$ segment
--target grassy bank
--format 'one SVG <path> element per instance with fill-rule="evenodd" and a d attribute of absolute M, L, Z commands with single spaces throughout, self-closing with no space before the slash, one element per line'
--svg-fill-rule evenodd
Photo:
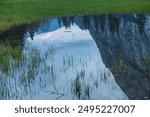
<path fill-rule="evenodd" d="M 58 16 L 73 15 L 84 14 L 88 14 L 107 13 L 150 13 L 150 4 L 149 0 L 0 0 L 0 30 L 5 29 L 13 25 L 17 25 L 25 22 L 29 22 L 33 20 L 46 18 Z"/>

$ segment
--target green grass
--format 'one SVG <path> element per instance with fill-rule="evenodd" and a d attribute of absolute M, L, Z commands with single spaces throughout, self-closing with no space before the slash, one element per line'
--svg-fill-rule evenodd
<path fill-rule="evenodd" d="M 18 24 L 29 22 L 34 20 L 48 18 L 58 16 L 74 15 L 89 14 L 109 13 L 150 13 L 150 1 L 148 0 L 0 0 L 0 30 L 6 29 L 7 28 L 13 25 L 20 25 Z"/>
<path fill-rule="evenodd" d="M 1 71 L 1 68 L 4 73 L 8 73 L 10 64 L 10 59 L 11 57 L 16 60 L 19 61 L 21 57 L 21 49 L 17 47 L 15 48 L 8 47 L 4 45 L 0 44 L 0 69 Z"/>

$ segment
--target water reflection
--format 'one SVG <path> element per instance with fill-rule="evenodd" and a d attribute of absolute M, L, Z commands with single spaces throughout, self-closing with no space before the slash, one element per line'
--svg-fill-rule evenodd
<path fill-rule="evenodd" d="M 0 91 L 1 95 L 1 99 L 129 99 L 149 99 L 150 97 L 150 56 L 150 19 L 149 15 L 132 14 L 120 15 L 107 15 L 86 16 L 68 17 L 56 18 L 45 21 L 46 20 L 39 21 L 29 24 L 25 24 L 19 27 L 14 27 L 7 31 L 0 33 L 1 41 L 2 45 L 6 46 L 10 45 L 12 48 L 19 47 L 21 48 L 22 53 L 19 61 L 12 57 L 10 57 L 9 71 L 7 74 L 1 69 L 1 87 Z"/>

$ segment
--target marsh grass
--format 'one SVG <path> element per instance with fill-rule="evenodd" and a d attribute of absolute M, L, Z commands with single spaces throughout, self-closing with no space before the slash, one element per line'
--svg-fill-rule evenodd
<path fill-rule="evenodd" d="M 113 74 L 116 78 L 122 78 L 129 77 L 133 77 L 136 71 L 132 66 L 130 66 L 126 65 L 123 59 L 118 59 L 116 63 L 112 65 L 111 70 Z M 144 63 L 141 68 L 142 70 L 143 68 Z M 147 67 L 144 67 L 145 71 L 146 69 L 145 68 Z"/>
<path fill-rule="evenodd" d="M 99 82 L 97 78 L 95 81 L 94 79 L 94 84 L 97 89 L 99 85 Z"/>
<path fill-rule="evenodd" d="M 92 64 L 93 64 L 94 59 L 89 56 L 89 59 L 86 59 L 80 58 L 77 60 L 75 60 L 75 57 L 67 54 L 61 57 L 60 61 L 57 63 L 57 59 L 55 55 L 57 54 L 56 49 L 52 47 L 53 48 L 50 47 L 44 52 L 37 48 L 30 46 L 32 47 L 27 47 L 25 51 L 21 51 L 17 49 L 19 48 L 13 49 L 18 52 L 13 52 L 9 55 L 8 60 L 12 59 L 11 62 L 7 63 L 9 67 L 9 74 L 2 73 L 2 75 L 0 75 L 0 83 L 3 85 L 0 89 L 0 94 L 2 95 L 1 99 L 17 99 L 21 98 L 25 96 L 30 96 L 30 98 L 34 98 L 34 96 L 39 94 L 34 94 L 35 92 L 37 93 L 40 88 L 44 89 L 46 86 L 51 84 L 53 86 L 49 86 L 55 91 L 49 93 L 51 94 L 49 95 L 56 95 L 55 99 L 59 99 L 67 95 L 70 93 L 75 97 L 78 99 L 92 99 L 92 93 L 99 89 L 101 81 L 102 82 L 106 82 L 110 76 L 110 74 L 108 70 L 102 70 L 100 64 L 97 65 L 96 70 L 93 70 L 88 67 Z M 60 87 L 56 85 L 58 80 L 61 80 L 61 79 L 58 78 L 60 72 L 62 74 L 62 81 L 67 79 L 64 79 L 63 78 L 67 78 L 68 81 L 65 81 L 69 84 L 65 84 L 64 89 L 60 89 Z M 0 50 L 4 49 L 3 51 L 12 51 L 11 48 L 8 49 L 7 47 Z M 74 77 L 70 79 L 69 78 L 68 77 Z M 2 72 L 1 69 L 0 72 Z M 88 71 L 91 70 L 90 72 Z"/>
<path fill-rule="evenodd" d="M 83 79 L 82 79 L 77 73 L 76 78 L 72 84 L 72 87 L 71 87 L 74 93 L 77 97 L 79 99 L 90 99 L 90 97 L 92 90 L 89 84 L 86 84 L 86 81 Z"/>
<path fill-rule="evenodd" d="M 32 47 L 30 47 L 29 51 L 26 53 L 25 53 L 19 48 L 18 47 L 14 48 L 7 46 L 1 44 L 0 47 L 0 72 L 2 72 L 2 76 L 6 76 L 8 80 L 10 76 L 13 80 L 14 77 L 16 80 L 17 76 L 16 75 L 18 74 L 19 80 L 25 86 L 29 86 L 32 82 L 33 81 L 37 78 L 38 73 L 41 72 L 41 65 L 45 65 L 42 67 L 44 68 L 43 70 L 45 74 L 48 73 L 50 73 L 54 78 L 55 72 L 55 66 L 52 66 L 51 64 L 51 69 L 47 69 L 50 67 L 47 67 L 46 63 L 47 59 L 50 59 L 50 61 L 55 54 L 56 54 L 56 50 L 53 48 L 47 50 L 47 58 L 44 57 L 46 56 L 41 55 L 40 51 L 36 48 Z M 16 73 L 17 71 L 17 74 Z"/>
<path fill-rule="evenodd" d="M 142 0 L 144 1 L 138 0 L 37 0 L 1 0 L 0 3 L 0 30 L 5 29 L 13 25 L 18 25 L 24 23 L 30 22 L 34 20 L 40 19 L 53 17 L 60 16 L 77 15 L 86 14 L 90 14 L 109 13 L 150 13 L 150 4 L 149 0 Z"/>
<path fill-rule="evenodd" d="M 3 73 L 0 75 L 0 83 L 2 84 L 0 90 L 0 98 L 3 99 L 8 99 L 13 98 L 17 99 L 23 95 L 28 95 L 32 96 L 32 92 L 33 93 L 31 88 L 33 87 L 35 82 L 39 76 L 38 76 L 42 69 L 41 66 L 44 65 L 43 67 L 45 72 L 45 74 L 49 73 L 51 74 L 49 70 L 45 70 L 47 69 L 46 62 L 48 58 L 46 60 L 45 56 L 42 56 L 40 52 L 37 48 L 31 47 L 30 48 L 28 52 L 25 52 L 17 48 L 13 48 L 2 45 L 1 44 L 0 49 L 1 49 L 0 54 L 3 55 L 0 59 L 1 59 L 0 68 L 0 73 Z M 52 56 L 53 55 L 51 52 L 51 51 L 48 52 L 52 55 L 48 55 L 48 56 Z M 7 64 L 4 62 L 7 60 Z M 3 69 L 7 67 L 9 68 L 7 69 Z M 1 76 L 2 77 L 4 78 L 1 79 Z M 5 59 L 1 58 L 4 57 Z M 6 59 L 7 57 L 8 59 Z M 22 90 L 22 94 L 21 92 Z"/>
<path fill-rule="evenodd" d="M 73 69 L 74 64 L 74 60 L 73 56 L 68 56 L 67 53 L 64 57 L 63 55 L 63 68 L 65 72 L 69 69 L 72 68 Z"/>
<path fill-rule="evenodd" d="M 78 99 L 81 99 L 82 88 L 81 85 L 82 85 L 79 77 L 77 76 L 73 84 L 73 90 L 76 95 L 77 95 Z"/>
<path fill-rule="evenodd" d="M 116 63 L 112 65 L 111 69 L 113 72 L 115 77 L 120 77 L 127 72 L 126 70 L 126 66 L 123 60 L 124 59 L 118 59 Z"/>
<path fill-rule="evenodd" d="M 111 77 L 110 71 L 108 69 L 100 71 L 100 73 L 97 73 L 97 76 L 95 73 L 91 72 L 92 73 L 87 73 L 87 75 L 84 74 L 86 74 L 85 69 L 81 69 L 80 72 L 78 72 L 76 73 L 76 77 L 71 86 L 71 88 L 73 92 L 77 97 L 79 99 L 91 99 L 91 96 L 92 92 L 100 87 L 100 83 L 106 83 L 109 77 Z M 91 81 L 88 81 L 89 80 Z"/>
<path fill-rule="evenodd" d="M 15 47 L 16 48 L 12 48 L 8 46 L 6 46 L 2 44 L 0 44 L 0 62 L 1 60 L 0 64 L 0 68 L 1 68 L 3 72 L 8 73 L 10 69 L 10 60 L 11 58 L 17 60 L 15 61 L 19 61 L 22 55 L 21 48 Z"/>
<path fill-rule="evenodd" d="M 84 95 L 85 99 L 90 99 L 91 89 L 89 84 L 87 84 L 84 89 L 84 93 L 85 97 Z"/>

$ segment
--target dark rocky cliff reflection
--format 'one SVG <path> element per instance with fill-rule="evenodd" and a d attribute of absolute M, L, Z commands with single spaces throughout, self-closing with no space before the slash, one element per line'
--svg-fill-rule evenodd
<path fill-rule="evenodd" d="M 93 16 L 78 18 L 83 22 L 83 26 L 79 24 L 80 28 L 89 30 L 99 49 L 103 60 L 106 66 L 111 69 L 113 73 L 115 76 L 117 82 L 125 93 L 128 95 L 129 99 L 150 99 L 150 45 L 150 17 L 145 15 L 133 15 L 130 14 L 126 15 L 105 15 Z"/>
<path fill-rule="evenodd" d="M 108 15 L 103 14 L 103 15 L 88 16 L 66 17 L 59 18 L 46 21 L 42 21 L 27 25 L 21 25 L 23 26 L 13 28 L 5 32 L 0 32 L 0 42 L 14 46 L 19 46 L 24 47 L 24 38 L 29 36 L 33 39 L 34 35 L 55 30 L 59 28 L 64 25 L 69 28 L 73 24 L 77 25 L 84 30 L 88 30 L 95 41 L 100 52 L 104 63 L 111 71 L 115 77 L 116 81 L 128 97 L 130 99 L 150 99 L 150 15 L 131 14 L 119 15 L 118 14 Z M 54 23 L 51 24 L 52 20 Z"/>
<path fill-rule="evenodd" d="M 122 89 L 128 96 L 131 99 L 150 99 L 150 71 L 149 73 L 150 65 L 150 58 L 149 60 L 150 54 L 150 20 L 148 16 L 142 15 L 105 15 L 101 16 L 91 17 L 88 19 L 90 20 L 88 29 L 95 40 L 99 49 L 101 53 L 102 58 L 107 67 L 110 68 L 115 76 L 116 80 Z"/>

